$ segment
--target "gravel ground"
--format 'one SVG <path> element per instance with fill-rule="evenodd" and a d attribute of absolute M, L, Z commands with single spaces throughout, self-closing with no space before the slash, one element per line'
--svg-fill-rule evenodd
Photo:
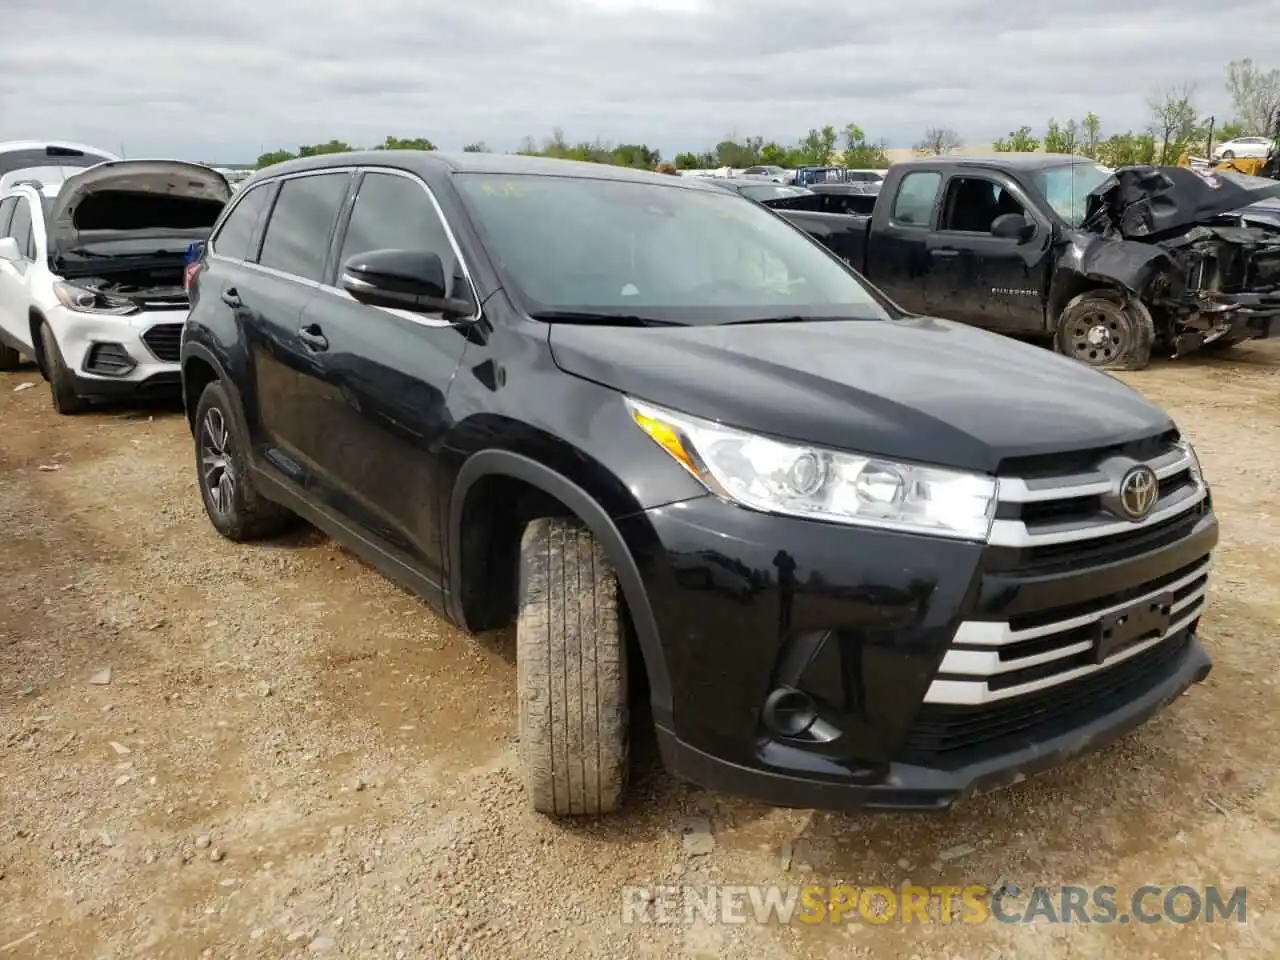
<path fill-rule="evenodd" d="M 1277 778 L 1280 571 L 1274 515 L 1280 510 L 1280 349 L 1272 345 L 1234 350 L 1232 357 L 1159 364 L 1127 379 L 1171 410 L 1201 452 L 1225 531 L 1202 635 L 1216 662 L 1212 677 L 1136 733 L 1104 751 L 945 815 L 853 816 L 773 809 L 703 792 L 667 778 L 641 740 L 638 779 L 625 812 L 597 823 L 556 824 L 527 811 L 514 766 L 514 641 L 510 633 L 469 638 L 313 531 L 264 545 L 236 546 L 219 538 L 204 517 L 195 486 L 192 444 L 175 409 L 107 409 L 74 419 L 57 417 L 34 370 L 0 375 L 0 898 L 0 960 L 22 957 L 753 957 L 1255 957 L 1280 955 L 1273 901 L 1280 858 L 1280 782 Z M 1248 885 L 1248 923 L 1120 925 L 762 924 L 624 925 L 621 888 L 668 883 L 906 883 L 1065 884 Z M 685 817 L 709 819 L 713 839 L 680 836 Z"/>

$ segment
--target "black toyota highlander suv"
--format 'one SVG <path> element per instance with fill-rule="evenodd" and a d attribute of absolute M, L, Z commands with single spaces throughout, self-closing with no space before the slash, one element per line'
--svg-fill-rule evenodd
<path fill-rule="evenodd" d="M 232 541 L 272 536 L 299 515 L 473 632 L 516 623 L 520 761 L 534 807 L 560 816 L 612 810 L 625 792 L 631 708 L 648 700 L 667 769 L 702 785 L 791 806 L 941 809 L 969 794 L 1014 782 L 1134 728 L 1211 670 L 1196 634 L 1218 529 L 1196 455 L 1168 416 L 1119 381 L 1060 356 L 973 328 L 904 313 L 823 247 L 761 205 L 692 179 L 528 157 L 390 151 L 309 157 L 258 171 L 227 208 L 189 279 L 192 305 L 180 356 L 200 489 L 212 524 Z"/>

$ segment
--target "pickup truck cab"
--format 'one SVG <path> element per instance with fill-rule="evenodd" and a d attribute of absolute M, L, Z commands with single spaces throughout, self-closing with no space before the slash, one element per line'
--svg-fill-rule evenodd
<path fill-rule="evenodd" d="M 792 210 L 782 215 L 826 244 L 903 308 L 1017 336 L 1051 338 L 1059 352 L 1095 367 L 1136 369 L 1145 366 L 1155 346 L 1176 355 L 1216 343 L 1220 345 L 1280 334 L 1280 230 L 1249 222 L 1238 210 L 1280 192 L 1280 183 L 1232 174 L 1205 174 L 1173 167 L 1111 170 L 1085 158 L 1047 154 L 999 154 L 988 157 L 928 157 L 891 166 L 870 215 L 842 217 Z"/>
<path fill-rule="evenodd" d="M 974 791 L 1008 784 L 1131 730 L 1210 671 L 1197 635 L 1218 527 L 1195 453 L 1169 417 L 1120 381 L 1043 350 L 957 323 L 905 315 L 827 250 L 760 204 L 705 181 L 613 167 L 521 156 L 382 151 L 303 158 L 256 172 L 224 211 L 193 273 L 180 359 L 198 489 L 211 525 L 234 542 L 276 536 L 299 515 L 471 632 L 515 626 L 519 766 L 535 809 L 554 815 L 602 814 L 623 802 L 633 714 L 652 718 L 666 767 L 696 783 L 789 806 L 942 809 Z"/>

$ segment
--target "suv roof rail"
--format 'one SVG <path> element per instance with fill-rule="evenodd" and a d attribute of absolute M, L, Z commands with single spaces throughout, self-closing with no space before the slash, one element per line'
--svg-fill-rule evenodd
<path fill-rule="evenodd" d="M 12 181 L 7 187 L 14 188 L 24 186 L 30 186 L 42 191 L 46 185 L 43 181 L 33 178 Z"/>

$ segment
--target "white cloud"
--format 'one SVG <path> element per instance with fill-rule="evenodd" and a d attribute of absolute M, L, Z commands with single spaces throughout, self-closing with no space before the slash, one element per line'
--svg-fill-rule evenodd
<path fill-rule="evenodd" d="M 1026 122 L 1039 130 L 1050 116 L 1065 119 L 1096 111 L 1108 129 L 1140 128 L 1147 120 L 1146 98 L 1160 85 L 1195 80 L 1203 113 L 1229 114 L 1222 72 L 1228 60 L 1248 56 L 1265 66 L 1280 64 L 1280 7 L 1269 0 L 1169 0 L 1145 9 L 1108 0 L 927 0 L 871 6 L 815 0 L 502 0 L 367 0 L 332 5 L 292 0 L 227 0 L 210 4 L 166 4 L 140 0 L 42 0 L 5 10 L 6 50 L 0 78 L 0 138 L 45 137 L 81 140 L 134 155 L 178 155 L 221 161 L 252 160 L 261 150 L 338 138 L 363 145 L 387 136 L 427 136 L 444 148 L 482 139 L 497 149 L 513 149 L 526 134 L 541 139 L 558 125 L 570 139 L 639 140 L 671 152 L 709 147 L 730 132 L 793 141 L 812 126 L 858 122 L 871 136 L 908 146 L 927 126 L 948 125 L 970 140 L 987 140 Z"/>

